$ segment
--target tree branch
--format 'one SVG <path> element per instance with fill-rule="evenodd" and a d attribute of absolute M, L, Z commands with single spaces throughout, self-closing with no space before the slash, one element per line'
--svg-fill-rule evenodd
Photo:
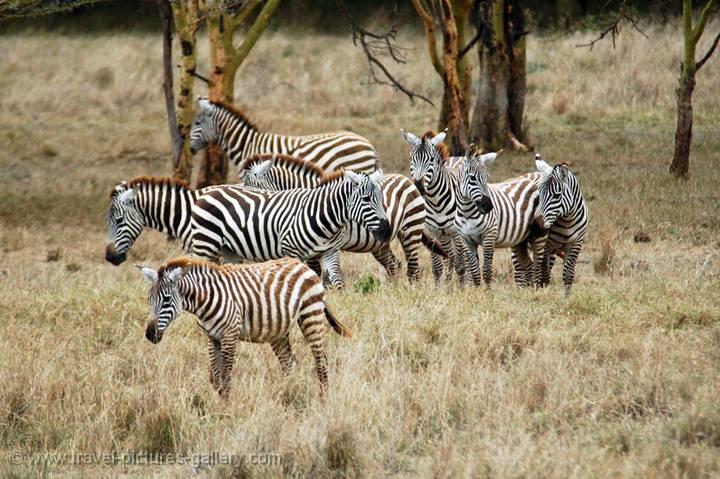
<path fill-rule="evenodd" d="M 612 40 L 613 48 L 616 46 L 616 39 L 620 32 L 620 27 L 623 22 L 627 23 L 635 30 L 648 39 L 648 35 L 641 30 L 638 25 L 639 20 L 628 7 L 625 0 L 624 0 L 620 6 L 616 14 L 602 30 L 596 38 L 587 43 L 575 45 L 578 47 L 588 47 L 591 51 L 596 43 L 600 42 L 608 35 L 610 35 Z"/>
<path fill-rule="evenodd" d="M 695 67 L 696 71 L 700 69 L 707 61 L 713 54 L 720 41 L 720 33 L 718 33 L 713 42 L 711 46 L 699 62 L 697 62 Z"/>
<path fill-rule="evenodd" d="M 208 78 L 197 72 L 194 70 L 187 72 L 192 76 L 204 82 L 208 85 L 212 85 L 212 81 Z M 181 65 L 177 65 L 177 67 L 181 67 Z"/>
<path fill-rule="evenodd" d="M 378 58 L 385 55 L 391 57 L 394 62 L 402 64 L 407 62 L 404 52 L 405 49 L 396 44 L 398 11 L 396 6 L 391 27 L 385 33 L 377 33 L 371 32 L 361 27 L 347 9 L 343 0 L 336 0 L 337 5 L 342 14 L 348 21 L 351 28 L 354 46 L 360 43 L 367 58 L 370 80 L 375 84 L 391 86 L 405 94 L 412 103 L 416 97 L 434 106 L 433 102 L 426 97 L 409 89 L 393 76 L 387 68 Z M 387 81 L 378 77 L 375 67 L 379 68 Z"/>
<path fill-rule="evenodd" d="M 280 0 L 268 0 L 263 7 L 245 36 L 242 42 L 235 52 L 229 66 L 231 72 L 235 72 L 247 57 L 261 35 L 267 27 L 272 16 L 279 5 Z"/>
<path fill-rule="evenodd" d="M 421 19 L 423 23 L 427 40 L 429 53 L 432 64 L 441 77 L 444 77 L 444 69 L 438 55 L 434 31 L 434 20 L 432 14 L 428 11 L 427 6 L 423 0 L 412 0 L 412 3 L 418 15 Z"/>
<path fill-rule="evenodd" d="M 476 34 L 462 50 L 458 54 L 458 61 L 463 58 L 464 55 L 473 48 L 475 44 L 479 41 L 483 33 L 484 29 L 484 24 L 480 24 Z"/>
<path fill-rule="evenodd" d="M 697 44 L 703 32 L 708 20 L 710 11 L 714 6 L 716 0 L 708 0 L 705 6 L 702 10 L 698 19 L 696 26 L 692 32 L 692 40 L 694 44 Z"/>

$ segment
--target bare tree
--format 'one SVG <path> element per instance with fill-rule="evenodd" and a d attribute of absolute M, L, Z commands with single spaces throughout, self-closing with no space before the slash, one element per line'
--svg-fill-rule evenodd
<path fill-rule="evenodd" d="M 692 0 L 683 0 L 683 34 L 684 48 L 679 81 L 676 91 L 677 119 L 674 155 L 669 167 L 670 173 L 676 177 L 687 177 L 689 170 L 689 160 L 692 137 L 693 114 L 692 107 L 692 97 L 696 82 L 695 78 L 697 73 L 713 54 L 720 40 L 720 32 L 715 38 L 711 46 L 700 60 L 696 62 L 696 51 L 697 45 L 703 33 L 711 12 L 717 0 L 708 0 L 701 11 L 694 28 L 692 20 Z"/>
<path fill-rule="evenodd" d="M 264 3 L 260 0 L 228 1 L 216 1 L 202 0 L 202 8 L 209 34 L 211 71 L 209 81 L 209 99 L 213 101 L 234 102 L 234 85 L 235 75 L 267 27 L 272 16 L 279 5 L 280 0 L 268 0 Z M 227 159 L 218 145 L 210 145 L 207 149 L 204 160 L 198 173 L 197 186 L 202 187 L 214 184 L 221 184 L 227 182 L 228 166 Z M 249 22 L 250 26 L 239 45 L 235 44 L 234 37 L 239 27 Z M 251 16 L 262 5 L 260 11 L 250 23 Z"/>

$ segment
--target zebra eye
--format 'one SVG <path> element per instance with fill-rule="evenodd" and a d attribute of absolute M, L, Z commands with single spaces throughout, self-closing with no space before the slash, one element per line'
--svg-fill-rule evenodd
<path fill-rule="evenodd" d="M 371 199 L 371 195 L 367 194 L 369 195 L 366 195 L 362 197 L 363 201 L 368 201 L 368 203 Z"/>

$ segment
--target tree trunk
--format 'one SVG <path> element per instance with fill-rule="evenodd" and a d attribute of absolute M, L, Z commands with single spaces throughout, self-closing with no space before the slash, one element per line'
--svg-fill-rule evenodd
<path fill-rule="evenodd" d="M 176 122 L 180 138 L 181 149 L 174 164 L 174 177 L 190 182 L 192 174 L 192 155 L 190 151 L 190 141 L 187 141 L 191 130 L 193 98 L 193 81 L 197 63 L 195 25 L 197 21 L 197 0 L 171 2 L 174 24 L 180 40 L 181 48 L 181 68 L 179 80 L 179 93 L 177 97 Z"/>
<path fill-rule="evenodd" d="M 509 129 L 508 133 L 511 137 L 524 144 L 528 142 L 527 133 L 523 126 L 525 99 L 527 89 L 526 84 L 526 39 L 524 2 L 520 0 L 508 0 L 506 4 L 506 36 L 508 45 L 509 61 L 508 108 L 507 112 Z"/>
<path fill-rule="evenodd" d="M 460 57 L 458 56 L 457 64 L 458 80 L 461 96 L 461 101 L 460 105 L 462 114 L 462 120 L 467 129 L 469 122 L 470 98 L 470 94 L 472 79 L 472 66 L 467 53 Z M 466 46 L 468 42 L 467 35 L 468 20 L 473 4 L 473 0 L 453 0 L 452 4 L 454 17 L 457 30 L 457 47 L 458 55 Z"/>
<path fill-rule="evenodd" d="M 684 65 L 682 75 L 681 73 L 680 84 L 676 90 L 677 120 L 675 139 L 675 146 L 673 159 L 670 165 L 670 172 L 676 177 L 687 177 L 689 170 L 689 158 L 692 135 L 693 112 L 692 111 L 692 96 L 695 85 L 695 74 L 694 65 L 687 72 Z"/>
<path fill-rule="evenodd" d="M 481 2 L 478 14 L 478 29 L 483 29 L 478 48 L 479 65 L 478 89 L 471 128 L 471 140 L 482 145 L 483 149 L 490 150 L 499 150 L 505 143 L 505 135 L 509 122 L 507 113 L 508 109 L 509 73 L 509 61 L 505 39 L 505 31 L 504 0 L 493 0 L 486 2 Z"/>
<path fill-rule="evenodd" d="M 173 82 L 172 49 L 172 32 L 171 28 L 172 20 L 172 11 L 168 0 L 156 0 L 156 4 L 161 20 L 163 35 L 163 88 L 168 125 L 172 148 L 172 160 L 173 170 L 175 172 L 182 149 L 182 140 L 178 131 Z"/>

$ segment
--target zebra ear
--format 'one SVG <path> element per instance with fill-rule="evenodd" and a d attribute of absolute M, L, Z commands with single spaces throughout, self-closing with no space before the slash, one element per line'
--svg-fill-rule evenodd
<path fill-rule="evenodd" d="M 430 142 L 433 146 L 437 147 L 436 146 L 444 141 L 448 131 L 447 127 L 446 129 L 439 133 L 431 139 L 430 138 Z"/>
<path fill-rule="evenodd" d="M 139 265 L 134 265 L 141 271 L 145 278 L 147 278 L 150 282 L 155 283 L 157 282 L 158 278 L 157 272 L 154 269 L 146 267 Z"/>
<path fill-rule="evenodd" d="M 273 164 L 272 160 L 267 160 L 259 164 L 253 169 L 253 173 L 256 177 L 260 178 L 264 176 L 269 171 Z"/>
<path fill-rule="evenodd" d="M 502 151 L 501 149 L 499 152 L 493 152 L 485 154 L 480 156 L 479 159 L 483 165 L 493 162 Z"/>
<path fill-rule="evenodd" d="M 561 180 L 564 184 L 567 183 L 569 174 L 569 170 L 566 164 L 562 164 L 557 166 Z"/>
<path fill-rule="evenodd" d="M 545 175 L 549 175 L 552 171 L 552 167 L 544 161 L 540 154 L 536 154 L 535 157 L 535 163 L 537 170 Z"/>
<path fill-rule="evenodd" d="M 174 269 L 170 271 L 167 275 L 168 280 L 174 283 L 178 281 L 188 273 L 190 269 L 190 265 L 186 265 L 181 268 L 179 267 Z"/>
<path fill-rule="evenodd" d="M 133 188 L 131 188 L 121 193 L 119 197 L 119 201 L 124 205 L 128 206 L 132 203 L 135 198 L 136 194 L 136 190 Z"/>
<path fill-rule="evenodd" d="M 377 182 L 381 181 L 384 175 L 383 171 L 379 168 L 369 175 L 370 180 L 377 183 Z"/>
<path fill-rule="evenodd" d="M 411 133 L 410 133 L 403 129 L 401 129 L 401 133 L 403 138 L 409 145 L 414 146 L 418 144 L 419 144 L 420 140 L 419 138 Z"/>
<path fill-rule="evenodd" d="M 209 109 L 211 105 L 207 97 L 204 97 L 198 96 L 198 105 L 199 105 L 201 109 Z"/>
<path fill-rule="evenodd" d="M 344 174 L 346 178 L 350 179 L 353 183 L 357 184 L 361 183 L 362 179 L 362 176 L 350 170 L 346 170 Z"/>

